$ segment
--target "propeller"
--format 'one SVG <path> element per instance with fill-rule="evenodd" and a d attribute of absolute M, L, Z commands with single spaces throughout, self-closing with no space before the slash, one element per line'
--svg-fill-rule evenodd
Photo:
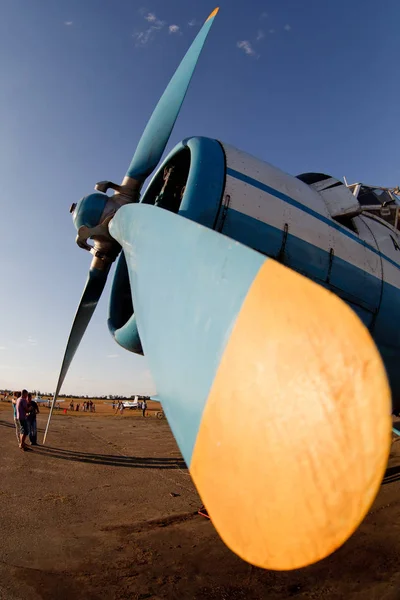
<path fill-rule="evenodd" d="M 391 401 L 390 390 L 382 360 L 370 334 L 357 316 L 338 296 L 279 263 L 208 228 L 173 213 L 142 203 L 123 207 L 110 224 L 110 232 L 122 246 L 127 263 L 134 305 L 147 307 L 136 315 L 143 345 L 164 412 L 212 522 L 226 545 L 249 563 L 268 569 L 287 570 L 303 567 L 324 558 L 344 543 L 360 524 L 376 496 L 384 474 L 391 445 Z M 154 281 L 163 294 L 154 293 Z"/>
<path fill-rule="evenodd" d="M 138 201 L 141 188 L 145 180 L 157 166 L 167 144 L 184 99 L 202 49 L 214 19 L 219 10 L 217 7 L 209 16 L 182 60 L 155 108 L 140 139 L 130 165 L 121 185 L 108 181 L 98 182 L 94 188 L 98 191 L 85 197 L 70 207 L 74 223 L 78 231 L 76 242 L 82 248 L 91 252 L 94 256 L 87 281 L 71 330 L 50 411 L 43 442 L 45 443 L 55 402 L 70 365 L 103 291 L 111 264 L 117 257 L 121 249 L 120 245 L 108 234 L 108 224 L 120 207 L 126 204 Z M 116 192 L 110 197 L 105 193 L 110 188 Z M 87 239 L 95 241 L 93 246 L 88 244 Z"/>
<path fill-rule="evenodd" d="M 98 303 L 107 280 L 107 270 L 91 269 L 75 316 L 66 348 L 55 392 L 51 406 L 43 441 L 45 443 L 55 403 L 64 380 L 77 349 Z"/>
<path fill-rule="evenodd" d="M 142 182 L 155 169 L 163 153 L 180 110 L 200 54 L 214 19 L 219 9 L 217 7 L 210 15 L 187 52 L 169 83 L 158 103 L 143 133 L 125 177 Z"/>

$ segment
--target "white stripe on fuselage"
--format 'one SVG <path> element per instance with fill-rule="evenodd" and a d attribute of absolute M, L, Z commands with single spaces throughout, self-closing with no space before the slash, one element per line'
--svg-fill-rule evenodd
<path fill-rule="evenodd" d="M 282 230 L 285 222 L 289 224 L 289 232 L 299 238 L 327 252 L 333 247 L 336 256 L 378 278 L 382 278 L 381 262 L 382 258 L 384 281 L 400 289 L 400 264 L 395 253 L 391 251 L 389 235 L 378 228 L 366 217 L 355 218 L 360 228 L 360 236 L 339 226 L 331 218 L 320 194 L 303 182 L 272 165 L 227 144 L 221 144 L 224 149 L 228 170 L 232 170 L 271 189 L 271 193 L 227 174 L 225 193 L 231 195 L 229 207 Z M 360 241 L 366 241 L 375 251 L 363 245 Z M 293 200 L 298 206 L 293 206 Z"/>
<path fill-rule="evenodd" d="M 399 269 L 388 261 L 383 256 L 364 246 L 341 231 L 330 226 L 323 221 L 299 208 L 291 205 L 279 198 L 237 178 L 227 175 L 225 193 L 230 195 L 229 207 L 241 213 L 268 224 L 282 230 L 285 222 L 289 223 L 289 233 L 327 252 L 333 247 L 336 256 L 376 277 L 381 278 L 380 256 L 384 259 L 385 263 L 384 267 L 385 281 L 400 289 Z M 373 239 L 359 237 L 374 247 Z M 318 210 L 322 217 L 331 217 Z M 324 205 L 321 198 L 320 203 Z M 312 210 L 316 211 L 313 205 Z"/>

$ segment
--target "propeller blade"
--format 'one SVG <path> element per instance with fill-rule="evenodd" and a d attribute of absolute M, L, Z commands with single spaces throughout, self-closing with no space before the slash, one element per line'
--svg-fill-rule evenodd
<path fill-rule="evenodd" d="M 162 406 L 210 518 L 225 543 L 242 558 L 259 567 L 285 571 L 309 565 L 329 555 L 349 538 L 364 518 L 376 495 L 385 471 L 391 443 L 391 404 L 390 391 L 383 363 L 370 334 L 353 311 L 335 295 L 292 270 L 224 236 L 177 215 L 150 205 L 138 204 L 122 207 L 110 224 L 110 233 L 122 246 L 127 261 L 138 328 Z"/>
<path fill-rule="evenodd" d="M 143 133 L 133 157 L 126 176 L 139 181 L 144 181 L 157 165 L 163 153 L 178 115 L 189 85 L 200 54 L 214 19 L 219 9 L 217 7 L 209 16 L 190 47 L 161 97 Z"/>
<path fill-rule="evenodd" d="M 89 272 L 88 278 L 75 316 L 67 344 L 54 396 L 52 402 L 43 441 L 43 444 L 45 444 L 53 410 L 62 385 L 71 363 L 94 312 L 105 286 L 109 269 L 101 270 L 92 268 Z"/>

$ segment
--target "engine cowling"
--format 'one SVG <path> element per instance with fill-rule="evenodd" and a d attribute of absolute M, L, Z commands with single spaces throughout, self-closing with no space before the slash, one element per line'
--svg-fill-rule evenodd
<path fill-rule="evenodd" d="M 210 228 L 216 228 L 221 210 L 221 203 L 225 186 L 226 164 L 223 148 L 217 140 L 201 137 L 195 137 L 184 140 L 174 148 L 154 175 L 146 191 L 142 197 L 141 202 L 154 205 L 178 213 L 182 216 Z M 139 354 L 143 354 L 132 298 L 134 294 L 131 290 L 125 258 L 123 252 L 118 261 L 111 292 L 108 323 L 109 329 L 116 342 L 126 349 Z"/>

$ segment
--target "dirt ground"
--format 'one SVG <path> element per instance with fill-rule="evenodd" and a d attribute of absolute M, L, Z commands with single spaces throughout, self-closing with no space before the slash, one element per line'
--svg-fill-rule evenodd
<path fill-rule="evenodd" d="M 155 417 L 143 418 L 135 411 L 137 418 L 99 414 L 84 414 L 79 418 L 59 411 L 55 414 L 47 445 L 25 453 L 18 450 L 10 405 L 0 403 L 0 600 L 124 599 L 251 600 L 317 599 L 332 600 L 400 600 L 400 498 L 400 443 L 394 443 L 385 479 L 374 505 L 356 534 L 335 554 L 316 565 L 288 573 L 266 571 L 250 566 L 232 553 L 219 538 L 209 520 L 196 514 L 201 503 L 166 421 Z M 48 412 L 43 410 L 39 416 L 40 442 Z"/>

